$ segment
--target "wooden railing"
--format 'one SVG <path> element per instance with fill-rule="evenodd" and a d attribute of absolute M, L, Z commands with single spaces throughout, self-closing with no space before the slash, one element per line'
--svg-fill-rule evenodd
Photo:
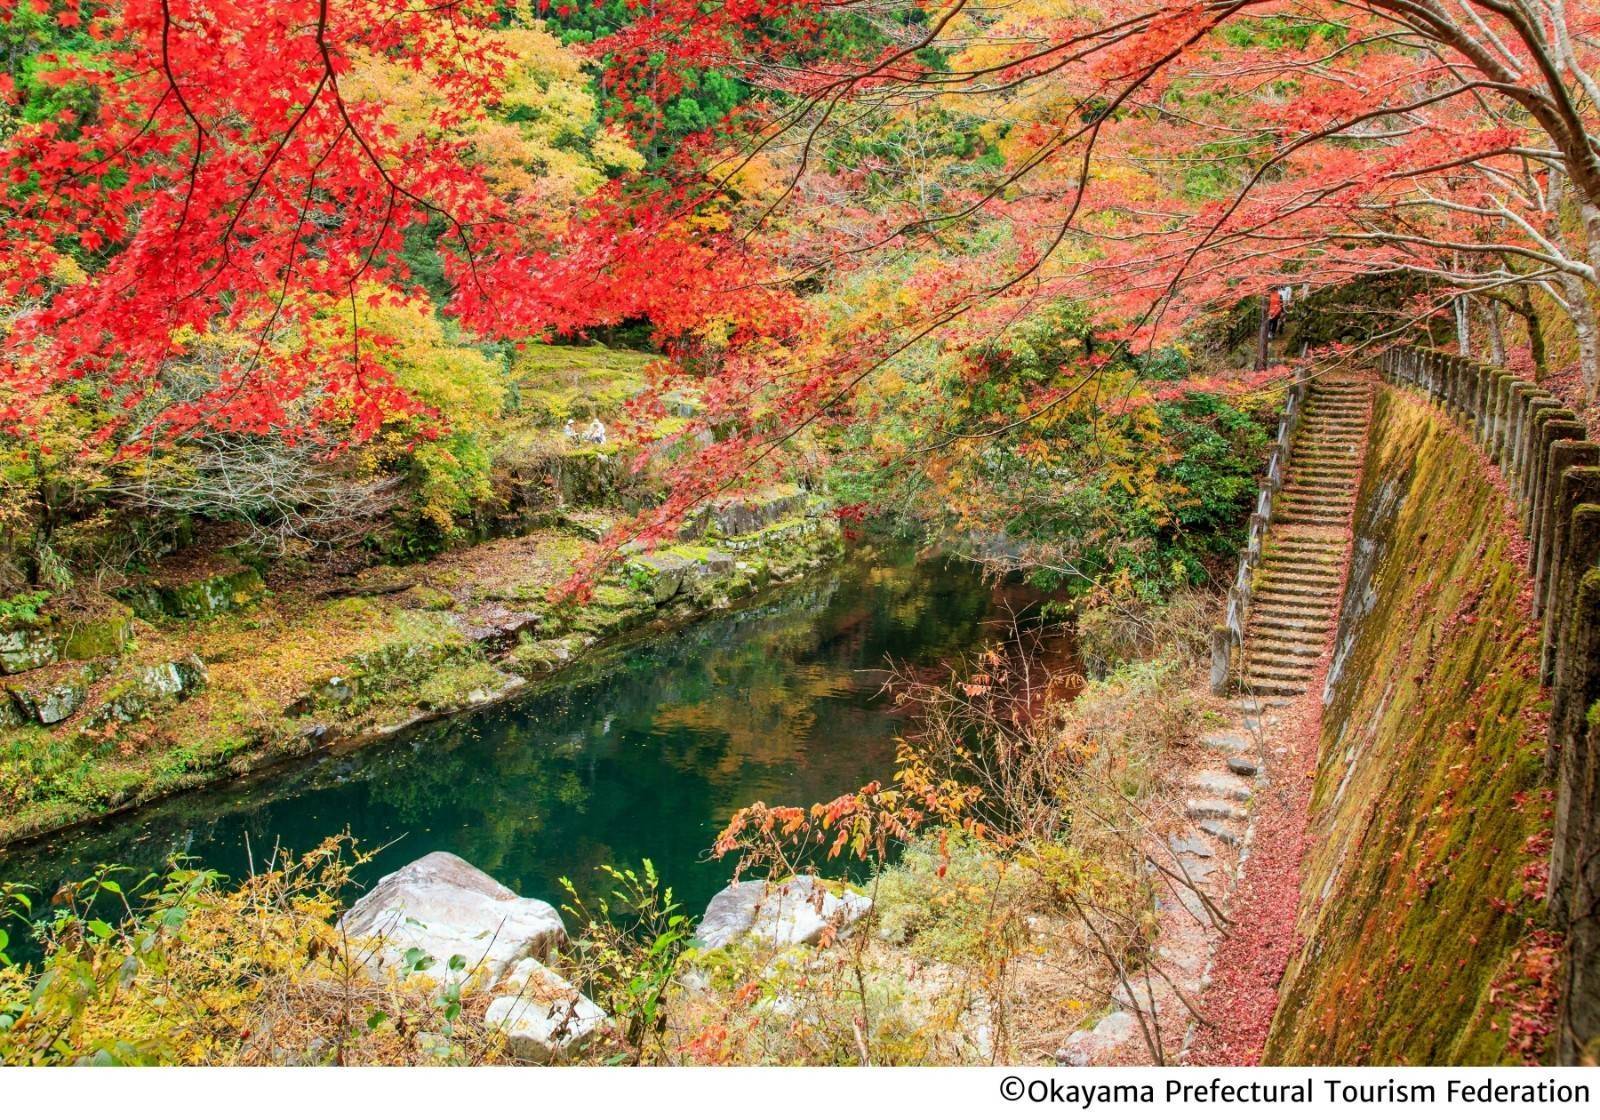
<path fill-rule="evenodd" d="M 1255 572 L 1260 562 L 1277 495 L 1282 488 L 1289 463 L 1294 438 L 1300 422 L 1307 390 L 1306 382 L 1296 380 L 1290 389 L 1279 422 L 1277 435 L 1249 523 L 1247 542 L 1242 552 L 1235 579 L 1229 590 L 1224 623 L 1213 630 L 1211 684 L 1214 695 L 1225 695 L 1228 689 L 1237 653 L 1242 652 Z"/>
<path fill-rule="evenodd" d="M 1541 673 L 1551 696 L 1547 764 L 1558 788 L 1548 892 L 1552 922 L 1569 937 L 1568 987 L 1563 1004 L 1562 1060 L 1573 1061 L 1580 1049 L 1600 1037 L 1600 721 L 1591 710 L 1600 699 L 1600 445 L 1592 440 L 1576 414 L 1538 384 L 1458 356 L 1425 349 L 1395 348 L 1379 362 L 1387 382 L 1426 394 L 1460 423 L 1503 474 L 1529 544 L 1528 563 L 1534 587 L 1532 610 L 1542 625 Z"/>

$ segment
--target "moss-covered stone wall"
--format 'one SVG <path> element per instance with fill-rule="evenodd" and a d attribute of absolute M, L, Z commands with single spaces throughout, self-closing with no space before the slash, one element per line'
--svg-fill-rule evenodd
<path fill-rule="evenodd" d="M 1386 387 L 1379 395 L 1356 517 L 1352 566 L 1327 693 L 1312 806 L 1313 842 L 1307 858 L 1297 924 L 1302 941 L 1285 974 L 1266 1059 L 1282 1063 L 1350 1064 L 1501 1063 L 1548 1059 L 1557 981 L 1557 950 L 1541 926 L 1548 860 L 1552 793 L 1543 777 L 1548 699 L 1539 682 L 1540 634 L 1532 621 L 1525 549 L 1496 474 L 1460 429 L 1421 396 Z"/>

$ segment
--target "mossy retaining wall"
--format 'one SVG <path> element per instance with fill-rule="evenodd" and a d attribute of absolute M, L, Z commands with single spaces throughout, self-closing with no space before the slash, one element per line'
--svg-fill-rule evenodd
<path fill-rule="evenodd" d="M 1545 766 L 1548 695 L 1540 683 L 1541 634 L 1531 612 L 1532 584 L 1514 506 L 1465 429 L 1417 394 L 1387 387 L 1379 393 L 1357 511 L 1352 565 L 1325 702 L 1298 926 L 1302 941 L 1283 978 L 1266 1060 L 1294 1064 L 1477 1064 L 1544 1060 L 1552 1056 L 1559 953 L 1543 922 L 1553 796 Z"/>

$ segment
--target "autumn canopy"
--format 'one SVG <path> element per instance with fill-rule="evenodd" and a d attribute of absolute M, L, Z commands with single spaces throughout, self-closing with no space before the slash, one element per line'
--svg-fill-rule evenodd
<path fill-rule="evenodd" d="M 1573 338 L 1585 398 L 1600 378 L 1593 291 L 1600 254 L 1600 157 L 1592 135 L 1598 14 L 1587 4 L 1524 0 L 1285 2 L 967 4 L 759 0 L 511 8 L 484 0 L 287 0 L 283 4 L 27 0 L 3 34 L 35 51 L 23 75 L 0 78 L 6 183 L 0 274 L 7 325 L 0 357 L 0 421 L 13 436 L 45 430 L 75 408 L 74 438 L 131 453 L 213 432 L 248 433 L 339 450 L 403 429 L 406 440 L 435 440 L 459 421 L 398 376 L 392 313 L 429 293 L 453 332 L 493 345 L 640 325 L 662 351 L 658 390 L 689 382 L 702 397 L 701 428 L 719 435 L 680 460 L 668 521 L 712 488 L 796 451 L 795 438 L 817 424 L 873 425 L 887 409 L 909 420 L 877 449 L 880 468 L 913 459 L 958 472 L 968 447 L 1036 423 L 1101 386 L 1106 363 L 1148 360 L 1195 326 L 1283 284 L 1309 294 L 1378 278 L 1395 313 L 1351 332 L 1382 343 L 1442 321 L 1499 353 L 1516 322 L 1536 361 L 1551 330 Z M 1077 344 L 999 401 L 899 399 L 918 354 L 957 354 L 956 383 L 984 382 L 1015 324 L 1067 306 Z"/>

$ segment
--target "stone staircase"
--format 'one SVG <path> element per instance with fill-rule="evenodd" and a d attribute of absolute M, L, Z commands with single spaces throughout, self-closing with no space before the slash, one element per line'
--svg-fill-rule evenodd
<path fill-rule="evenodd" d="M 1348 524 L 1354 505 L 1374 389 L 1372 379 L 1343 371 L 1320 376 L 1311 386 L 1264 548 L 1245 630 L 1243 672 L 1244 692 L 1262 697 L 1295 697 L 1306 691 L 1336 619 L 1344 561 L 1348 548 Z"/>
<path fill-rule="evenodd" d="M 1194 1014 L 1209 987 L 1238 884 L 1262 813 L 1282 812 L 1284 791 L 1304 778 L 1316 755 L 1296 756 L 1300 739 L 1285 734 L 1295 719 L 1294 703 L 1312 684 L 1336 619 L 1375 381 L 1359 373 L 1336 371 L 1311 382 L 1255 572 L 1243 637 L 1242 692 L 1228 704 L 1232 721 L 1199 737 L 1199 749 L 1183 772 L 1173 775 L 1173 827 L 1146 851 L 1150 866 L 1162 872 L 1156 900 L 1159 927 L 1151 960 L 1129 991 L 1113 993 L 1114 1011 L 1069 1037 L 1056 1056 L 1066 1065 L 1185 1063 L 1203 1023 Z"/>

